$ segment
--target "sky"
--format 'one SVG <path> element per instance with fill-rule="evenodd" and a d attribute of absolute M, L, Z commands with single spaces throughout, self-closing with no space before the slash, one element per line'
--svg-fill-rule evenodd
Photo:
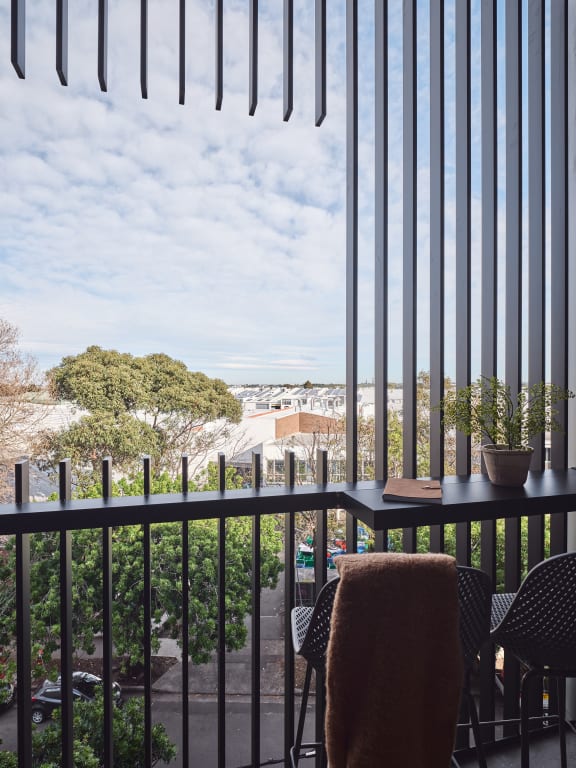
<path fill-rule="evenodd" d="M 140 99 L 138 5 L 116 0 L 109 1 L 108 93 L 100 93 L 97 78 L 97 3 L 78 0 L 69 6 L 69 86 L 61 87 L 54 68 L 54 3 L 28 0 L 26 80 L 19 80 L 10 64 L 9 0 L 0 0 L 0 316 L 20 328 L 22 346 L 45 370 L 94 344 L 138 355 L 162 351 L 228 383 L 345 382 L 345 193 L 345 0 L 328 0 L 328 115 L 322 127 L 314 127 L 314 2 L 295 0 L 295 111 L 288 124 L 282 121 L 282 2 L 261 0 L 259 23 L 259 102 L 255 117 L 248 116 L 248 3 L 244 0 L 224 0 L 224 99 L 221 112 L 214 110 L 214 50 L 213 1 L 187 0 L 187 104 L 178 105 L 177 3 L 150 0 L 149 53 L 149 99 Z M 359 380 L 373 380 L 374 268 L 374 224 L 373 1 L 360 0 Z M 390 28 L 390 379 L 401 379 L 402 97 L 401 2 L 390 2 Z M 429 210 L 429 2 L 418 1 L 418 290 L 418 367 L 427 369 Z M 449 374 L 454 366 L 454 43 L 454 0 L 446 0 L 446 365 Z M 473 318 L 479 306 L 480 205 L 479 146 L 479 0 L 472 0 L 472 188 Z M 473 356 L 479 352 L 474 335 Z"/>

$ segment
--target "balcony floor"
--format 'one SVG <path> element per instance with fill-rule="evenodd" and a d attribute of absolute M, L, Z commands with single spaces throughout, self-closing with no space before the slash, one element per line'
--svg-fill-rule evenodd
<path fill-rule="evenodd" d="M 532 737 L 530 743 L 530 768 L 555 768 L 560 766 L 560 752 L 557 731 Z M 520 768 L 520 748 L 518 743 L 500 747 L 486 753 L 488 768 Z M 567 731 L 567 754 L 568 764 L 576 767 L 576 734 Z M 477 768 L 478 764 L 473 754 L 465 759 L 459 759 L 460 768 Z"/>

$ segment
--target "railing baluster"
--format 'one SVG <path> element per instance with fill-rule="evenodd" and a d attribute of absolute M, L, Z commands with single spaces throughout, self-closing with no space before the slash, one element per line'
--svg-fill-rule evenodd
<path fill-rule="evenodd" d="M 19 533 L 16 537 L 16 645 L 18 704 L 17 718 L 18 724 L 18 750 L 19 768 L 32 768 L 32 732 L 31 709 L 31 631 L 30 610 L 31 606 L 30 583 L 30 534 Z M 29 471 L 29 464 L 26 459 L 15 464 L 15 500 L 18 505 L 30 503 Z"/>
<path fill-rule="evenodd" d="M 140 0 L 140 80 L 141 94 L 143 99 L 148 99 L 148 0 Z"/>
<path fill-rule="evenodd" d="M 253 766 L 258 766 L 260 762 L 260 663 L 261 655 L 260 651 L 261 635 L 260 618 L 261 610 L 260 606 L 261 602 L 260 544 L 261 532 L 260 515 L 256 513 L 253 518 L 252 539 L 252 619 L 251 626 L 252 630 L 251 667 L 252 684 L 251 709 L 251 753 Z M 258 490 L 261 486 L 262 469 L 261 464 L 261 453 L 252 453 L 252 486 Z"/>
<path fill-rule="evenodd" d="M 146 522 L 142 526 L 143 550 L 143 618 L 144 623 L 143 632 L 144 670 L 144 762 L 145 768 L 152 768 L 152 718 L 151 711 L 152 701 L 151 690 L 152 686 L 151 675 L 151 638 L 152 634 L 151 553 L 151 524 Z M 144 456 L 143 461 L 144 495 L 149 496 L 151 492 L 151 461 L 149 456 Z"/>
<path fill-rule="evenodd" d="M 291 612 L 295 604 L 295 580 L 296 576 L 295 559 L 295 513 L 289 512 L 284 515 L 285 525 L 285 542 L 284 546 L 285 558 L 284 581 L 284 654 L 285 658 L 284 681 L 284 754 L 286 765 L 289 765 L 289 752 L 294 742 L 294 729 L 295 725 L 294 708 L 295 670 L 291 623 Z M 293 451 L 286 450 L 284 456 L 285 485 L 289 488 L 293 488 L 295 484 L 295 455 Z"/>
<path fill-rule="evenodd" d="M 112 677 L 113 650 L 112 625 L 113 588 L 112 579 L 112 528 L 106 525 L 102 530 L 102 570 L 103 639 L 104 719 L 104 768 L 112 768 L 114 759 L 113 736 L 113 712 Z M 105 501 L 112 497 L 112 457 L 105 457 L 102 463 L 102 476 L 103 500 Z"/>
<path fill-rule="evenodd" d="M 181 579 L 182 583 L 182 653 L 181 657 L 182 665 L 181 675 L 182 687 L 182 761 L 183 768 L 188 768 L 189 764 L 189 596 L 190 592 L 189 577 L 189 521 L 184 519 L 181 526 L 182 546 Z M 189 492 L 189 462 L 187 454 L 181 456 L 182 492 L 184 498 Z"/>
<path fill-rule="evenodd" d="M 218 520 L 218 644 L 217 648 L 218 670 L 218 768 L 224 768 L 226 763 L 226 598 L 226 519 L 223 514 Z M 225 491 L 226 485 L 226 471 L 225 456 L 222 452 L 218 454 L 218 487 L 221 492 Z"/>
<path fill-rule="evenodd" d="M 60 620 L 61 636 L 60 640 L 61 682 L 62 702 L 61 706 L 62 768 L 73 768 L 73 708 L 72 685 L 72 660 L 73 648 L 72 625 L 72 539 L 71 532 L 67 530 L 61 530 L 59 535 L 60 541 Z M 71 463 L 68 458 L 59 463 L 59 474 L 60 500 L 63 504 L 71 499 Z"/>
<path fill-rule="evenodd" d="M 321 509 L 316 511 L 316 530 L 314 555 L 315 571 L 315 599 L 322 587 L 326 584 L 327 578 L 326 568 L 327 542 L 327 509 Z M 324 686 L 320 684 L 320 680 L 316 676 L 315 733 L 315 741 L 322 742 L 324 730 L 325 708 L 326 704 Z M 328 450 L 318 449 L 316 459 L 317 483 L 324 485 L 328 483 Z M 317 749 L 315 762 L 316 768 L 326 768 L 324 749 Z"/>

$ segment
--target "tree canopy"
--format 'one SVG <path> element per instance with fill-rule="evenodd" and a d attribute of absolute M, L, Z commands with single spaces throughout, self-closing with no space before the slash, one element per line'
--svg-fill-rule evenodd
<path fill-rule="evenodd" d="M 164 354 L 152 354 L 140 357 L 91 345 L 82 354 L 66 357 L 47 374 L 51 394 L 57 399 L 70 401 L 89 413 L 61 432 L 44 433 L 38 443 L 38 454 L 46 464 L 54 465 L 63 458 L 72 458 L 76 472 L 88 471 L 92 483 L 94 472 L 104 457 L 112 456 L 116 467 L 126 472 L 133 470 L 135 460 L 145 453 L 154 459 L 156 474 L 166 469 L 175 476 L 181 454 L 186 452 L 205 455 L 229 434 L 230 427 L 241 420 L 241 406 L 222 380 L 209 377 L 202 373 L 189 371 L 183 363 Z"/>

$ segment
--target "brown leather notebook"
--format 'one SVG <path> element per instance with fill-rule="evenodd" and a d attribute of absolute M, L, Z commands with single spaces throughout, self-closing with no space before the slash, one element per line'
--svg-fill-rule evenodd
<path fill-rule="evenodd" d="M 389 478 L 386 484 L 382 495 L 383 499 L 391 501 L 399 501 L 419 503 L 442 503 L 442 490 L 439 480 L 426 480 L 403 478 Z"/>

